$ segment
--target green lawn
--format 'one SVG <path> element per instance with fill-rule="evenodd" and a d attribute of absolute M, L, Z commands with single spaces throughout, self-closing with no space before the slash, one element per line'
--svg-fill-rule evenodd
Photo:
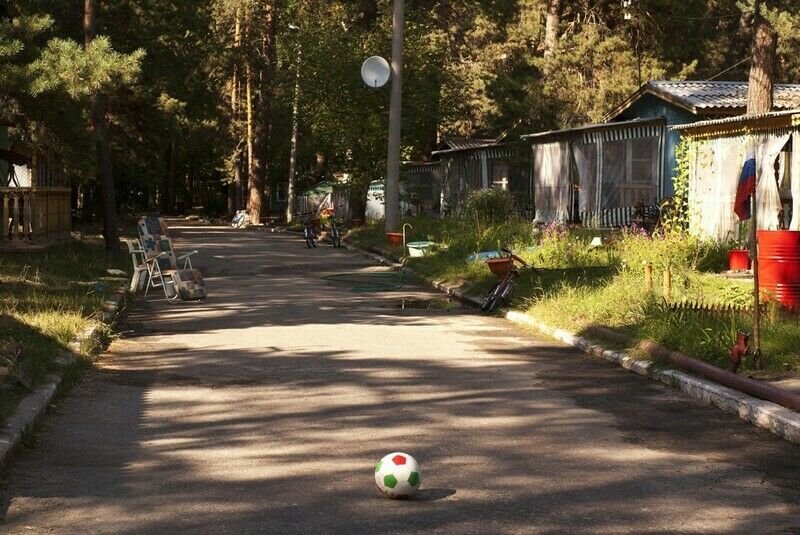
<path fill-rule="evenodd" d="M 752 303 L 752 282 L 728 279 L 709 271 L 720 266 L 725 247 L 691 241 L 650 240 L 642 236 L 604 235 L 604 240 L 620 241 L 610 248 L 593 249 L 588 246 L 594 233 L 584 230 L 553 230 L 540 240 L 533 236 L 530 223 L 520 222 L 479 229 L 469 221 L 412 218 L 406 221 L 414 228 L 408 231 L 408 241 L 427 239 L 438 245 L 428 257 L 406 259 L 406 264 L 430 279 L 461 285 L 467 295 L 482 295 L 496 280 L 483 262 L 469 263 L 465 259 L 470 253 L 497 249 L 502 244 L 510 244 L 515 252 L 538 268 L 536 272 L 527 272 L 518 279 L 511 305 L 549 324 L 575 332 L 581 332 L 593 326 L 606 326 L 637 337 L 652 339 L 669 347 L 724 367 L 737 329 L 752 331 L 752 313 L 746 310 L 709 312 L 680 309 L 680 302 L 696 302 L 720 308 L 729 306 L 750 307 Z M 768 372 L 800 373 L 800 318 L 769 304 L 764 315 L 762 326 L 762 347 Z M 389 247 L 382 225 L 376 223 L 351 230 L 347 237 L 348 242 L 365 249 L 375 246 L 397 260 L 404 255 L 402 247 Z M 672 291 L 667 304 L 662 294 L 662 281 L 665 257 L 673 267 Z M 643 261 L 654 264 L 654 289 L 649 293 L 645 282 Z M 752 371 L 753 363 L 746 360 L 742 369 Z"/>
<path fill-rule="evenodd" d="M 83 241 L 73 240 L 51 246 L 44 253 L 0 254 L 0 351 L 6 359 L 9 353 L 21 349 L 34 382 L 40 381 L 53 365 L 53 358 L 66 349 L 70 340 L 96 320 L 94 316 L 104 300 L 121 282 L 110 280 L 105 269 L 112 268 L 130 270 L 128 254 L 123 253 L 107 254 L 100 239 L 86 237 Z M 6 415 L 14 404 L 15 393 L 5 389 L 0 396 L 0 416 Z M 81 348 L 85 357 L 90 357 L 94 348 Z"/>

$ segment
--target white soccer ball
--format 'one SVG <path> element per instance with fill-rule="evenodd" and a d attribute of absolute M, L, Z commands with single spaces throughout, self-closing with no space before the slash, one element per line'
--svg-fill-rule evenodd
<path fill-rule="evenodd" d="M 419 488 L 421 480 L 421 475 L 418 463 L 412 456 L 402 452 L 395 452 L 387 455 L 378 462 L 375 468 L 375 482 L 381 492 L 391 498 L 411 498 Z"/>

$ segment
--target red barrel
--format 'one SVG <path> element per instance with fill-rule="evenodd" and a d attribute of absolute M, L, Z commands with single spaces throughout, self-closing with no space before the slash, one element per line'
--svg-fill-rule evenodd
<path fill-rule="evenodd" d="M 775 231 L 765 230 L 758 230 L 758 270 L 760 287 L 762 294 L 792 309 L 800 309 L 800 231 L 779 230 Z"/>
<path fill-rule="evenodd" d="M 749 251 L 745 249 L 735 249 L 729 251 L 729 269 L 733 271 L 747 270 L 750 269 L 750 264 Z"/>

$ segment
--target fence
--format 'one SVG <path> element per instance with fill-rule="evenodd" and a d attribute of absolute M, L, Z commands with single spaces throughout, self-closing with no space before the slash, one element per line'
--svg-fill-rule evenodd
<path fill-rule="evenodd" d="M 70 188 L 62 187 L 34 187 L 22 188 L 0 188 L 0 208 L 5 226 L 0 233 L 0 243 L 25 240 L 30 241 L 60 239 L 68 237 L 71 226 L 71 214 L 70 210 L 71 192 Z"/>

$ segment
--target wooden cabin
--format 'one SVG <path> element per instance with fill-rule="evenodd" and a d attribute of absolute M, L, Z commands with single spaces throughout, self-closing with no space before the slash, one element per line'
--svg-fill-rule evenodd
<path fill-rule="evenodd" d="M 9 246 L 25 243 L 39 243 L 69 238 L 71 229 L 71 190 L 60 167 L 56 165 L 45 155 L 31 147 L 9 142 L 8 129 L 10 125 L 0 125 L 0 212 L 3 224 L 0 234 L 0 245 Z"/>

